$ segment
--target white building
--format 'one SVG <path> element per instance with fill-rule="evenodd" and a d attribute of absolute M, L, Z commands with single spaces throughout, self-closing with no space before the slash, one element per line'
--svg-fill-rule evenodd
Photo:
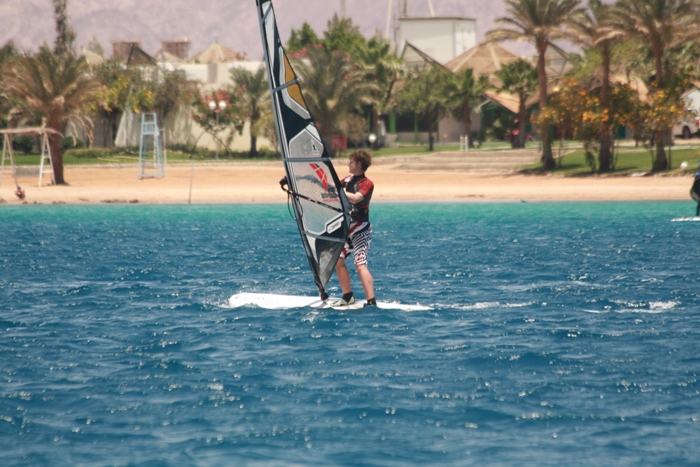
<path fill-rule="evenodd" d="M 444 64 L 474 47 L 477 43 L 476 23 L 474 19 L 459 17 L 436 17 L 418 18 L 407 17 L 399 19 L 396 44 L 397 48 L 397 53 L 400 57 L 407 41 L 438 62 Z"/>
<path fill-rule="evenodd" d="M 694 83 L 692 87 L 684 93 L 683 93 L 681 97 L 685 103 L 686 109 L 690 112 L 683 120 L 674 125 L 673 130 L 673 135 L 679 135 L 685 138 L 697 135 L 700 130 L 700 88 L 698 87 L 700 83 Z"/>
<path fill-rule="evenodd" d="M 152 57 L 148 57 L 139 47 L 140 41 L 114 41 L 115 55 L 120 54 L 130 58 L 134 55 L 132 50 L 137 50 L 146 62 L 170 70 L 181 70 L 189 79 L 198 81 L 207 92 L 226 88 L 232 84 L 230 71 L 234 68 L 242 68 L 254 72 L 265 65 L 260 61 L 249 61 L 239 54 L 216 42 L 190 59 L 186 58 L 189 43 L 185 41 L 168 41 L 163 43 L 163 48 Z M 191 116 L 191 109 L 183 108 L 169 116 L 165 122 L 158 122 L 168 145 L 177 144 L 192 145 L 196 143 L 198 147 L 205 147 L 212 150 L 217 149 L 223 150 L 218 142 L 195 123 Z M 140 141 L 141 123 L 141 116 L 128 109 L 122 116 L 119 127 L 115 132 L 114 145 L 119 146 L 138 146 Z M 250 148 L 250 139 L 249 124 L 246 123 L 242 134 L 234 133 L 229 149 L 235 151 L 244 151 Z M 260 137 L 258 141 L 258 149 L 271 146 L 270 142 Z M 218 136 L 224 140 L 228 139 L 230 132 L 221 132 Z"/>

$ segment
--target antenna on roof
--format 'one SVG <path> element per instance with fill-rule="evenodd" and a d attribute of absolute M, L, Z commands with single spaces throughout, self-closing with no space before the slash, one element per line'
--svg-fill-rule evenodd
<path fill-rule="evenodd" d="M 388 41 L 389 37 L 390 25 L 391 21 L 392 7 L 393 0 L 389 0 L 388 3 L 388 9 L 386 22 L 385 37 Z"/>

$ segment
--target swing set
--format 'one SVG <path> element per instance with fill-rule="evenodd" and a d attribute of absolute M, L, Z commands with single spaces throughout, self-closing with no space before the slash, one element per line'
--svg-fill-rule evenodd
<path fill-rule="evenodd" d="M 55 185 L 55 179 L 53 169 L 49 139 L 49 134 L 60 134 L 53 129 L 42 127 L 32 127 L 30 128 L 22 128 L 6 129 L 0 130 L 0 135 L 2 135 L 4 140 L 3 144 L 2 161 L 0 165 L 0 187 L 4 173 L 6 160 L 9 160 L 10 165 L 16 188 L 15 195 L 22 201 L 26 196 L 24 190 L 19 186 L 17 178 L 17 168 L 15 162 L 12 141 L 13 135 L 38 135 L 41 139 L 41 160 L 39 172 L 39 179 L 38 186 L 42 187 L 43 178 L 44 174 L 51 174 L 51 183 Z"/>

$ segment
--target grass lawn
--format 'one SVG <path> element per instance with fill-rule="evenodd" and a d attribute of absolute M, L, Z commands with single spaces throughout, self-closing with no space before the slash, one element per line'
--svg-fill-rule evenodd
<path fill-rule="evenodd" d="M 77 149 L 69 150 L 64 153 L 64 165 L 138 164 L 138 148 L 116 148 L 112 149 L 96 148 L 94 149 Z M 584 152 L 577 141 L 565 141 L 561 147 L 559 142 L 554 143 L 553 151 L 559 165 L 551 173 L 567 176 L 583 176 L 593 174 L 586 161 Z M 636 148 L 624 142 L 616 151 L 615 168 L 613 174 L 624 175 L 651 171 L 652 161 L 650 150 L 642 147 Z M 667 149 L 667 155 L 670 159 L 673 168 L 668 173 L 695 173 L 700 165 L 700 142 L 690 144 L 684 143 Z M 215 162 L 214 151 L 199 150 L 193 155 L 179 150 L 167 149 L 167 163 L 190 163 L 193 158 L 195 162 Z M 381 157 L 416 154 L 431 154 L 426 143 L 388 148 L 382 148 L 372 151 L 373 157 Z M 279 154 L 267 152 L 256 158 L 250 158 L 245 151 L 234 153 L 228 156 L 220 153 L 220 161 L 224 163 L 230 161 L 279 160 Z M 469 152 L 484 152 L 510 149 L 508 142 L 486 142 L 479 148 L 470 148 Z M 40 154 L 28 155 L 15 153 L 15 164 L 20 165 L 40 165 Z M 443 151 L 460 151 L 459 144 L 434 145 L 434 152 Z M 528 172 L 542 172 L 539 162 L 519 168 Z M 528 142 L 525 149 L 538 149 L 538 142 Z M 681 162 L 687 162 L 688 166 L 685 170 L 680 169 Z"/>
<path fill-rule="evenodd" d="M 614 170 L 610 173 L 617 175 L 627 175 L 635 173 L 646 173 L 652 170 L 652 155 L 648 148 L 621 147 L 616 150 Z M 694 173 L 698 171 L 700 160 L 700 145 L 678 145 L 666 149 L 666 154 L 670 161 L 671 169 L 666 173 Z M 557 159 L 558 165 L 551 173 L 567 176 L 583 176 L 592 174 L 591 167 L 586 163 L 585 153 L 582 149 L 578 149 Z M 527 171 L 536 172 L 542 172 L 541 164 L 537 163 L 520 168 Z M 680 169 L 681 162 L 687 162 L 686 170 Z M 555 146 L 554 151 L 555 158 L 558 153 Z"/>
<path fill-rule="evenodd" d="M 117 148 L 111 149 L 97 148 L 95 149 L 75 149 L 64 151 L 64 165 L 117 164 L 138 164 L 138 148 Z M 215 155 L 214 151 L 199 150 L 193 155 L 179 150 L 167 149 L 167 163 L 180 163 L 191 162 L 191 156 L 197 162 L 215 162 Z M 401 155 L 424 154 L 430 154 L 427 144 L 410 144 L 391 148 L 382 148 L 372 151 L 373 157 L 383 157 Z M 272 153 L 266 153 L 256 158 L 249 157 L 246 151 L 233 153 L 227 157 L 224 153 L 220 153 L 220 161 L 278 160 L 280 155 Z M 17 165 L 40 165 L 40 154 L 34 154 L 26 155 L 15 152 L 15 161 Z M 510 149 L 509 145 L 503 141 L 493 143 L 485 143 L 480 149 L 470 149 L 470 151 L 482 151 L 504 149 Z M 436 145 L 433 152 L 442 151 L 459 151 L 459 144 L 451 145 Z M 353 149 L 350 149 L 344 154 L 348 155 Z"/>
<path fill-rule="evenodd" d="M 108 149 L 104 148 L 68 150 L 63 153 L 64 165 L 95 165 L 118 164 L 137 164 L 139 160 L 138 148 L 130 150 L 125 148 Z M 190 163 L 193 157 L 196 162 L 212 162 L 216 161 L 214 152 L 200 151 L 193 155 L 178 150 L 168 149 L 166 155 L 168 163 Z M 40 154 L 20 154 L 14 153 L 15 164 L 31 166 L 40 164 Z M 236 153 L 231 157 L 226 157 L 225 154 L 220 154 L 220 161 L 265 160 L 274 160 L 274 158 L 265 155 L 256 159 L 250 158 L 244 153 Z"/>

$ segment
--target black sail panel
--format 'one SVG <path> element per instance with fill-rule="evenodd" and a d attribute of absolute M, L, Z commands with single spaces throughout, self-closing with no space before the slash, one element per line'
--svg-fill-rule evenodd
<path fill-rule="evenodd" d="M 264 52 L 271 92 L 273 108 L 284 165 L 293 199 L 292 205 L 305 251 L 317 286 L 322 297 L 326 295 L 325 287 L 330 279 L 348 233 L 349 219 L 349 205 L 320 134 L 308 109 L 295 73 L 282 45 L 277 28 L 271 0 L 256 0 Z"/>

